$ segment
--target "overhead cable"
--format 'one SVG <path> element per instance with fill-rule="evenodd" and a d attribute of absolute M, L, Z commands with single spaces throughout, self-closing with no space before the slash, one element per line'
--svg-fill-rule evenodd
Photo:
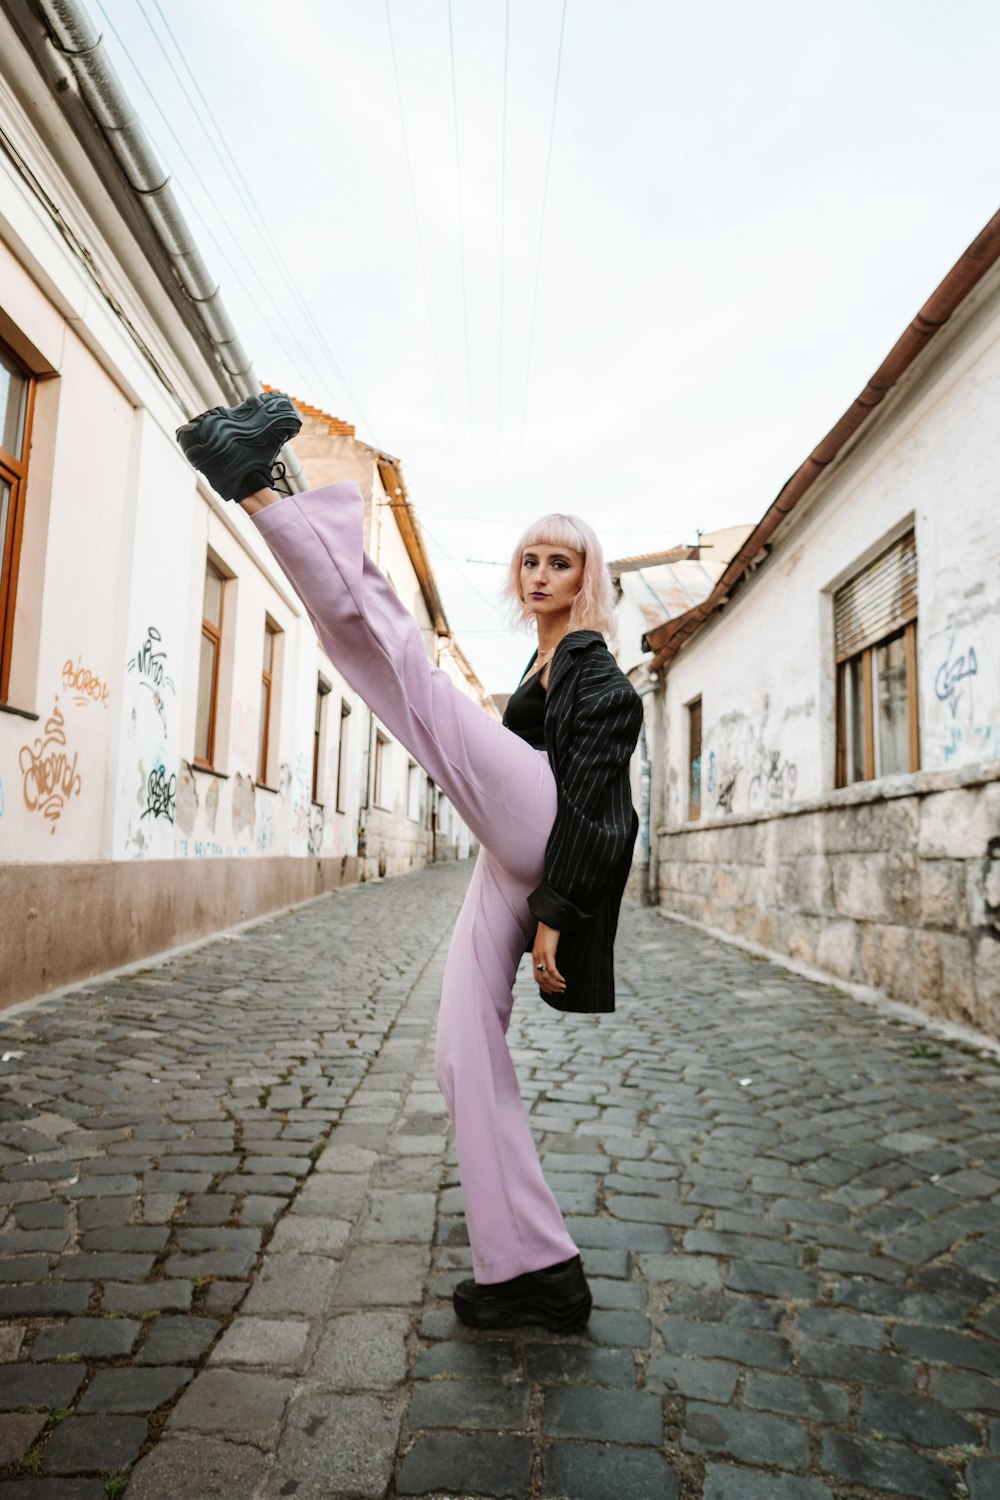
<path fill-rule="evenodd" d="M 158 0 L 153 2 L 195 92 L 197 98 L 193 98 L 146 9 L 142 0 L 136 0 L 136 4 L 158 47 L 192 111 L 222 169 L 251 220 L 271 260 L 295 301 L 301 310 L 344 393 L 371 432 L 371 425 L 346 380 L 273 237 L 246 181 L 235 160 L 222 131 Z M 230 166 L 205 122 L 206 114 L 231 162 Z"/>
<path fill-rule="evenodd" d="M 534 280 L 528 349 L 526 365 L 516 472 L 516 482 L 520 478 L 535 333 L 546 214 L 559 91 L 568 0 L 563 0 L 549 136 L 548 141 Z"/>
<path fill-rule="evenodd" d="M 510 0 L 505 0 L 504 38 L 503 93 L 501 135 L 500 209 L 499 238 L 499 303 L 498 328 L 497 415 L 495 498 L 498 512 L 500 497 L 501 442 L 503 407 L 504 302 L 505 282 L 505 233 L 508 84 Z"/>
<path fill-rule="evenodd" d="M 227 251 L 213 231 L 197 203 L 173 169 L 167 152 L 150 132 L 151 137 L 174 181 L 175 190 L 181 195 L 235 281 L 287 360 L 297 380 L 307 387 L 295 357 L 291 354 L 281 335 L 257 301 L 255 296 L 232 261 Z M 93 0 L 100 14 L 183 159 L 193 180 L 197 182 L 209 203 L 214 203 L 214 198 L 195 164 L 148 83 L 122 36 L 108 15 L 100 0 Z M 233 243 L 280 319 L 283 311 L 239 240 Z M 289 327 L 287 331 L 296 344 L 309 369 L 321 384 L 324 379 L 293 328 Z"/>
<path fill-rule="evenodd" d="M 431 300 L 428 272 L 411 155 L 406 117 L 403 102 L 401 86 L 389 0 L 385 0 L 385 7 L 391 57 L 413 216 L 434 360 L 442 412 L 453 473 L 455 469 L 454 447 Z"/>
<path fill-rule="evenodd" d="M 465 362 L 467 383 L 469 427 L 474 488 L 478 501 L 479 490 L 474 429 L 473 405 L 465 251 L 465 237 L 457 95 L 452 0 L 448 0 L 448 24 L 451 73 L 459 231 L 460 271 L 463 317 Z"/>

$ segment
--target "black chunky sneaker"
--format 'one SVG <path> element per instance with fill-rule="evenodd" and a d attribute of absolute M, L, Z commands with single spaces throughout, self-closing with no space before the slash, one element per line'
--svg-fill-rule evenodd
<path fill-rule="evenodd" d="M 592 1305 L 592 1297 L 578 1255 L 564 1262 L 499 1283 L 481 1284 L 471 1279 L 461 1282 L 453 1292 L 453 1307 L 460 1322 L 467 1326 L 483 1329 L 505 1328 L 522 1324 L 539 1324 L 551 1332 L 571 1333 L 582 1329 L 587 1323 Z"/>
<path fill-rule="evenodd" d="M 258 490 L 273 486 L 273 472 L 281 447 L 301 430 L 301 419 L 290 399 L 280 392 L 264 392 L 250 397 L 234 408 L 215 407 L 177 428 L 176 438 L 191 466 L 200 471 L 223 498 L 239 501 Z"/>

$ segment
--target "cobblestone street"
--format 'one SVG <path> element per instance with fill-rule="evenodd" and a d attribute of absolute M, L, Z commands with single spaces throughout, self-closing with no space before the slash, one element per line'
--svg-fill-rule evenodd
<path fill-rule="evenodd" d="M 445 945 L 471 867 L 453 864 L 341 892 L 132 975 L 0 1019 L 0 1500 L 241 1500 L 501 1496 L 572 1500 L 944 1500 L 1000 1497 L 1000 1070 L 995 1062 L 638 907 L 623 911 L 617 1015 L 564 1018 L 541 1004 L 524 970 L 511 1038 L 544 1160 L 590 1275 L 596 1307 L 586 1336 L 468 1334 L 455 1323 L 448 1297 L 470 1265 L 449 1137 L 433 1073 L 433 1025 Z"/>

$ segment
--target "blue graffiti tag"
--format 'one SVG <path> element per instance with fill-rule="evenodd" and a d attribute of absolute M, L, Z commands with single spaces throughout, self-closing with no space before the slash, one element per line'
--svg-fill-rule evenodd
<path fill-rule="evenodd" d="M 935 692 L 938 699 L 948 704 L 952 719 L 956 716 L 961 693 L 959 685 L 963 680 L 970 679 L 978 674 L 978 663 L 974 646 L 970 645 L 969 650 L 952 660 L 952 651 L 956 640 L 953 634 L 945 659 L 940 665 L 935 678 Z"/>

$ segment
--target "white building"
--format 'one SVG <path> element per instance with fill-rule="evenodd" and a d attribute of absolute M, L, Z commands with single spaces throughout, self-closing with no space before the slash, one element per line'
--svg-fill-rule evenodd
<path fill-rule="evenodd" d="M 173 433 L 189 414 L 260 388 L 160 170 L 80 5 L 42 2 L 38 6 L 0 5 L 0 911 L 0 1005 L 138 959 L 364 876 L 408 867 L 469 844 L 452 817 L 439 850 L 434 839 L 435 798 L 397 746 L 387 745 L 324 653 L 301 606 L 243 511 L 223 502 L 187 467 Z M 448 640 L 443 613 L 426 610 L 435 591 L 410 507 L 382 487 L 376 497 L 375 547 L 407 602 L 423 610 L 431 654 Z M 290 454 L 296 488 L 307 480 Z"/>
<path fill-rule="evenodd" d="M 731 932 L 938 1014 L 1000 1032 L 1000 429 L 1000 214 L 975 241 L 918 314 L 862 393 L 788 483 L 703 603 L 646 634 L 657 679 L 665 755 L 655 770 L 665 810 L 659 828 L 659 899 L 668 910 Z"/>
<path fill-rule="evenodd" d="M 618 559 L 607 564 L 616 592 L 614 619 L 609 642 L 619 664 L 643 700 L 644 718 L 631 768 L 633 802 L 639 814 L 639 829 L 627 894 L 643 902 L 656 904 L 658 847 L 653 831 L 663 821 L 664 805 L 661 779 L 653 777 L 652 767 L 664 760 L 663 725 L 644 641 L 645 633 L 681 616 L 707 597 L 752 527 L 734 527 L 700 535 L 697 544 L 677 546 L 666 551 Z"/>

